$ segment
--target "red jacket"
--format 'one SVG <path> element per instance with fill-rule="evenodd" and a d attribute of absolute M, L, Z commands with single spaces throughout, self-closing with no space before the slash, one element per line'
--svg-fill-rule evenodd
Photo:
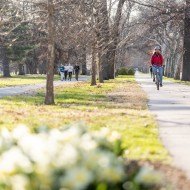
<path fill-rule="evenodd" d="M 163 56 L 159 53 L 154 53 L 152 56 L 151 60 L 151 64 L 154 65 L 159 66 L 163 66 Z"/>

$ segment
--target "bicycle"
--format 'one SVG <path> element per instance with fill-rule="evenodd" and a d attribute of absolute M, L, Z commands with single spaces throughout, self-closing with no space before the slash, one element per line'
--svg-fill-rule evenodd
<path fill-rule="evenodd" d="M 156 73 L 154 73 L 155 77 L 155 83 L 158 91 L 159 89 L 159 88 L 161 85 L 160 72 L 159 67 L 156 67 L 155 70 Z"/>

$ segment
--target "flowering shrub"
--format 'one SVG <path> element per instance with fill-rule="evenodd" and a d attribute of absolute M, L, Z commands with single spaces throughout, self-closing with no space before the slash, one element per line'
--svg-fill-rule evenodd
<path fill-rule="evenodd" d="M 80 125 L 77 125 L 62 129 L 40 130 L 36 133 L 32 133 L 26 126 L 20 126 L 16 128 L 11 132 L 5 129 L 1 130 L 0 135 L 0 190 L 114 190 L 129 189 L 126 183 L 127 178 L 124 171 L 124 165 L 123 160 L 119 157 L 122 153 L 120 135 L 114 132 L 109 132 L 106 128 L 100 131 L 90 132 Z M 132 183 L 141 185 L 148 175 L 147 172 L 142 170 L 136 176 Z M 152 175 L 149 181 L 152 180 L 156 180 Z M 158 179 L 161 180 L 160 175 L 156 174 Z M 136 184 L 133 189 L 134 190 L 137 186 Z"/>
<path fill-rule="evenodd" d="M 71 190 L 90 189 L 96 189 L 100 185 L 106 184 L 110 189 L 115 189 L 119 187 L 124 175 L 122 160 L 117 157 L 121 152 L 119 144 L 120 144 L 119 135 L 115 133 L 110 133 L 105 129 L 100 132 L 87 133 L 86 129 L 80 126 L 73 126 L 64 130 L 54 129 L 47 131 L 41 131 L 37 133 L 31 133 L 29 129 L 23 126 L 19 126 L 11 132 L 5 129 L 2 130 L 0 136 L 0 185 L 0 189 L 27 190 L 56 190 L 67 189 Z M 111 145 L 115 143 L 115 147 Z"/>

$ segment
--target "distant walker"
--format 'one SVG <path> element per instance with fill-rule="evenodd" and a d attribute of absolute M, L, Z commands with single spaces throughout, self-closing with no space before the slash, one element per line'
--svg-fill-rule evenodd
<path fill-rule="evenodd" d="M 77 63 L 74 67 L 75 74 L 75 78 L 78 82 L 78 79 L 80 71 L 80 67 Z"/>

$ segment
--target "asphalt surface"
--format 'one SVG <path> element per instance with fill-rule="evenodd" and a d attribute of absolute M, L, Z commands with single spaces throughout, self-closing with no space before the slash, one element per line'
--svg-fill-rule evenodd
<path fill-rule="evenodd" d="M 5 96 L 10 96 L 22 94 L 32 92 L 37 90 L 41 88 L 44 88 L 46 85 L 46 81 L 44 81 L 44 83 L 37 84 L 33 85 L 26 85 L 10 87 L 0 88 L 0 98 L 4 97 Z M 58 86 L 63 84 L 66 83 L 71 83 L 78 82 L 74 79 L 71 80 L 73 81 L 54 81 L 54 86 Z M 79 78 L 79 82 L 81 81 L 85 81 L 89 79 L 89 77 L 87 76 L 82 76 Z"/>
<path fill-rule="evenodd" d="M 190 178 L 190 86 L 185 85 L 172 82 L 168 81 L 163 81 L 163 87 L 158 91 L 155 84 L 150 77 L 150 75 L 137 72 L 136 75 L 136 79 L 147 94 L 149 101 L 148 103 L 150 111 L 154 114 L 157 120 L 159 127 L 160 136 L 165 147 L 166 147 L 173 158 L 173 164 L 186 172 L 188 177 Z"/>

